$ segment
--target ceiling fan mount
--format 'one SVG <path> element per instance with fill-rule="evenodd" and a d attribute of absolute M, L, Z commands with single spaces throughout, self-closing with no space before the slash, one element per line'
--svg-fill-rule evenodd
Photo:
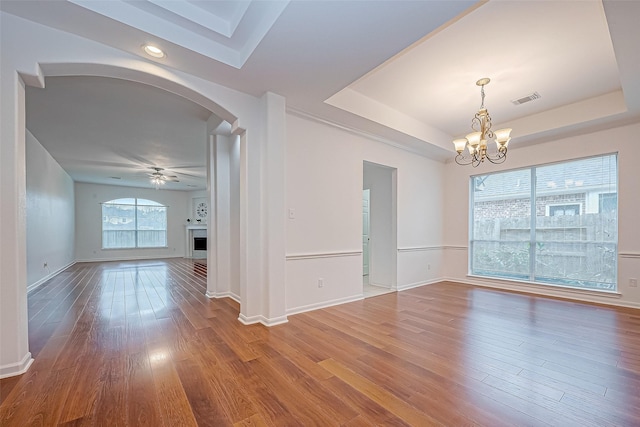
<path fill-rule="evenodd" d="M 177 175 L 168 175 L 162 172 L 166 169 L 159 167 L 148 167 L 155 172 L 146 174 L 152 179 L 152 182 L 156 183 L 161 181 L 164 182 L 168 181 L 175 182 L 179 182 Z"/>

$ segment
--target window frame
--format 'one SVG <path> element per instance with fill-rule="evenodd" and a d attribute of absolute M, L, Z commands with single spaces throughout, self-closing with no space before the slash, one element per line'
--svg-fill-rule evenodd
<path fill-rule="evenodd" d="M 545 207 L 545 215 L 548 216 L 557 216 L 551 214 L 551 208 L 564 207 L 577 206 L 578 208 L 578 215 L 583 215 L 582 204 L 573 202 L 569 202 L 567 203 L 558 203 L 546 204 Z"/>
<path fill-rule="evenodd" d="M 135 197 L 123 197 L 121 198 L 113 199 L 106 202 L 101 202 L 101 250 L 108 250 L 147 249 L 165 249 L 169 247 L 168 242 L 168 210 L 169 206 L 160 203 L 153 200 Z M 128 231 L 133 231 L 135 246 L 105 247 L 104 229 L 105 217 L 104 209 L 105 205 L 122 206 L 132 206 L 134 211 L 134 224 L 135 226 L 133 230 L 126 230 Z M 165 229 L 156 231 L 164 231 L 164 244 L 159 246 L 139 246 L 139 232 L 144 230 L 140 230 L 138 217 L 139 211 L 138 207 L 145 207 L 164 208 L 164 215 Z M 122 200 L 133 200 L 134 204 L 126 203 L 113 203 Z M 153 204 L 140 204 L 139 201 L 153 202 Z"/>
<path fill-rule="evenodd" d="M 539 285 L 582 291 L 593 291 L 599 293 L 618 293 L 618 274 L 619 264 L 618 260 L 619 248 L 619 235 L 615 242 L 615 259 L 613 283 L 613 289 L 594 288 L 575 285 L 569 285 L 547 281 L 536 280 L 536 245 L 541 242 L 536 239 L 536 202 L 537 188 L 536 170 L 543 167 L 570 163 L 589 159 L 613 157 L 615 161 L 615 192 L 606 191 L 598 193 L 598 197 L 602 194 L 616 194 L 616 216 L 618 220 L 619 186 L 619 152 L 612 152 L 589 156 L 539 164 L 491 172 L 487 172 L 470 176 L 469 183 L 468 234 L 468 277 L 474 277 Z M 531 179 L 529 196 L 530 210 L 530 238 L 528 242 L 529 248 L 529 275 L 528 279 L 495 275 L 474 274 L 473 262 L 474 258 L 475 242 L 488 240 L 474 240 L 475 232 L 474 216 L 475 196 L 475 178 L 484 177 L 483 182 L 490 175 L 502 174 L 516 171 L 529 171 Z M 590 212 L 584 210 L 581 204 L 579 210 L 581 215 Z M 545 215 L 549 217 L 549 204 L 545 208 Z M 560 203 L 557 205 L 576 205 L 580 203 Z M 618 223 L 616 219 L 616 230 L 618 230 Z M 602 213 L 599 208 L 598 213 Z"/>

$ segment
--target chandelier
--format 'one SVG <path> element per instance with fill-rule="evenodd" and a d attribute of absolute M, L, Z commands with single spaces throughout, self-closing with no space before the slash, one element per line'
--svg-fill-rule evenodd
<path fill-rule="evenodd" d="M 460 165 L 471 165 L 475 168 L 486 160 L 496 164 L 503 163 L 506 159 L 507 149 L 512 129 L 508 128 L 497 130 L 495 132 L 491 130 L 491 118 L 484 104 L 485 93 L 484 92 L 484 86 L 490 82 L 490 78 L 482 78 L 475 83 L 481 87 L 481 104 L 480 108 L 472 120 L 471 127 L 474 132 L 467 134 L 465 138 L 457 139 L 453 141 L 457 154 L 454 160 Z M 495 137 L 496 149 L 496 153 L 488 153 L 487 141 Z M 464 154 L 465 148 L 468 150 L 468 157 Z"/>

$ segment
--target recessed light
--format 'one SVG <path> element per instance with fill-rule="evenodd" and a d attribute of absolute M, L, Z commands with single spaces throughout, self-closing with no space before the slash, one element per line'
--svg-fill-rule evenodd
<path fill-rule="evenodd" d="M 156 58 L 162 58 L 166 56 L 164 52 L 159 48 L 155 46 L 147 44 L 143 46 L 143 50 L 149 55 Z"/>

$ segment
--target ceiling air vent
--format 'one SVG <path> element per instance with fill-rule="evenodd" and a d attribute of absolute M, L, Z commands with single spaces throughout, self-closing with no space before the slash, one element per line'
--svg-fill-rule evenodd
<path fill-rule="evenodd" d="M 539 93 L 535 92 L 531 94 L 511 101 L 514 105 L 520 105 L 540 98 L 541 97 Z"/>

